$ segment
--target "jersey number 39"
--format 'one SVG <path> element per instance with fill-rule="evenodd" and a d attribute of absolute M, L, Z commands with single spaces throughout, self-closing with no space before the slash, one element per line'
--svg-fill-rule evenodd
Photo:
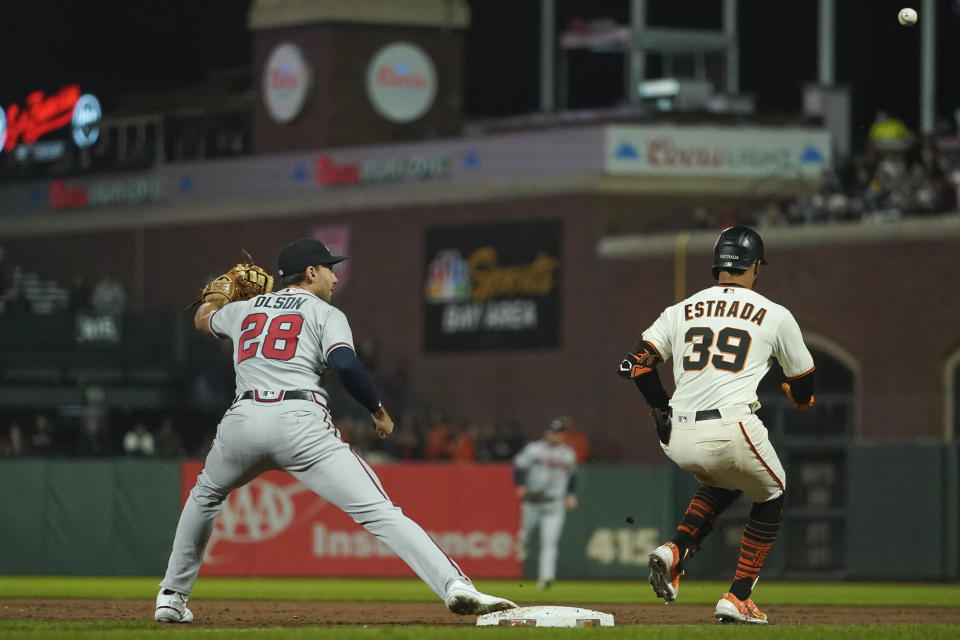
<path fill-rule="evenodd" d="M 728 327 L 721 330 L 716 337 L 716 350 L 720 352 L 711 356 L 710 350 L 714 343 L 715 336 L 713 330 L 707 327 L 692 327 L 686 333 L 684 337 L 686 343 L 692 343 L 693 349 L 691 356 L 685 356 L 682 363 L 683 369 L 687 371 L 700 371 L 710 363 L 717 369 L 725 371 L 738 372 L 743 369 L 751 341 L 751 336 L 747 331 Z"/>
<path fill-rule="evenodd" d="M 304 321 L 303 316 L 294 314 L 285 314 L 274 317 L 267 328 L 266 334 L 262 341 L 258 339 L 267 323 L 267 315 L 263 313 L 257 313 L 246 316 L 241 324 L 241 334 L 238 341 L 237 362 L 241 362 L 256 355 L 259 349 L 264 358 L 279 360 L 290 360 L 295 354 L 298 343 L 298 337 Z"/>

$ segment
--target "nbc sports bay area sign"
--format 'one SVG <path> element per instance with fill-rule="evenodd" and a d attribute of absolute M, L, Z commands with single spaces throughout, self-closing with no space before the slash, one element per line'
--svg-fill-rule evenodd
<path fill-rule="evenodd" d="M 366 74 L 366 86 L 369 99 L 376 112 L 391 122 L 400 123 L 412 122 L 425 114 L 433 104 L 437 91 L 437 76 L 433 62 L 427 54 L 417 45 L 406 42 L 396 42 L 379 49 L 368 66 Z"/>
<path fill-rule="evenodd" d="M 427 230 L 424 275 L 424 345 L 427 352 L 528 348 L 550 348 L 558 346 L 560 333 L 561 241 L 561 225 L 559 221 L 533 221 L 527 222 L 435 227 Z"/>

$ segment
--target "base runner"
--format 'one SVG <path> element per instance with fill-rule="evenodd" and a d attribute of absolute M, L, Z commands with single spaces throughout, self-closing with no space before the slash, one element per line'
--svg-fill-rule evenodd
<path fill-rule="evenodd" d="M 740 555 L 732 584 L 716 605 L 715 617 L 722 622 L 767 623 L 767 617 L 749 598 L 781 525 L 786 475 L 763 424 L 755 414 L 758 407 L 756 388 L 776 358 L 788 378 L 781 388 L 797 409 L 806 409 L 814 404 L 814 363 L 791 312 L 753 290 L 762 264 L 766 264 L 762 240 L 754 230 L 740 226 L 726 229 L 718 236 L 713 255 L 713 274 L 718 283 L 665 310 L 645 332 L 620 364 L 619 375 L 634 381 L 651 408 L 662 449 L 671 460 L 694 475 L 700 484 L 671 540 L 656 548 L 649 557 L 650 582 L 656 595 L 668 603 L 675 601 L 684 564 L 691 559 L 721 513 L 743 493 L 754 503 L 741 538 Z M 657 364 L 671 357 L 676 391 L 668 398 L 657 373 Z"/>

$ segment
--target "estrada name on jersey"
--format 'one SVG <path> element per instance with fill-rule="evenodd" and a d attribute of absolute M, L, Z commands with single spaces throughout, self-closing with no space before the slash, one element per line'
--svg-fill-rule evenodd
<path fill-rule="evenodd" d="M 232 339 L 237 394 L 247 391 L 265 392 L 263 397 L 269 397 L 272 392 L 294 389 L 317 391 L 327 397 L 321 378 L 327 368 L 327 357 L 333 349 L 344 346 L 354 350 L 352 333 L 344 313 L 315 295 L 301 288 L 288 288 L 272 293 L 262 294 L 249 300 L 230 303 L 215 312 L 210 319 L 210 328 L 216 337 Z"/>
<path fill-rule="evenodd" d="M 673 356 L 673 370 L 676 389 L 669 404 L 675 411 L 694 411 L 750 404 L 757 401 L 756 389 L 761 379 L 770 369 L 773 357 L 779 362 L 788 378 L 800 377 L 813 369 L 813 359 L 804 343 L 799 326 L 789 310 L 751 289 L 731 284 L 721 284 L 707 288 L 666 309 L 643 334 L 643 339 L 656 349 L 663 361 Z"/>

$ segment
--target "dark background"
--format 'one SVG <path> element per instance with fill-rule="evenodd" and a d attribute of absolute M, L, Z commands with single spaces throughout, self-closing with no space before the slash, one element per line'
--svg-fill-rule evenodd
<path fill-rule="evenodd" d="M 0 104 L 22 103 L 28 92 L 39 89 L 50 91 L 74 82 L 100 97 L 108 113 L 120 95 L 200 83 L 212 77 L 246 73 L 252 60 L 251 40 L 246 25 L 250 0 L 153 0 L 142 2 L 98 1 L 80 3 L 37 0 L 5 3 L 0 51 L 4 66 L 0 81 Z M 887 109 L 915 129 L 918 125 L 920 24 L 904 29 L 895 20 L 904 0 L 840 0 L 837 4 L 836 82 L 853 86 L 855 139 L 869 124 L 878 108 Z M 472 23 L 466 35 L 465 116 L 476 118 L 528 113 L 538 109 L 539 2 L 535 0 L 471 0 Z M 817 80 L 817 1 L 773 2 L 766 0 L 739 0 L 742 92 L 755 94 L 761 112 L 799 112 L 802 84 Z M 570 54 L 570 108 L 609 107 L 623 101 L 623 60 L 621 55 L 580 51 Z M 960 88 L 953 77 L 952 64 L 960 54 L 960 0 L 939 0 L 936 20 L 937 42 L 937 114 L 953 121 L 953 110 L 960 100 Z M 720 28 L 722 3 L 699 0 L 649 0 L 649 25 Z M 557 25 L 561 31 L 569 19 L 608 16 L 620 24 L 628 21 L 630 0 L 558 0 Z"/>

